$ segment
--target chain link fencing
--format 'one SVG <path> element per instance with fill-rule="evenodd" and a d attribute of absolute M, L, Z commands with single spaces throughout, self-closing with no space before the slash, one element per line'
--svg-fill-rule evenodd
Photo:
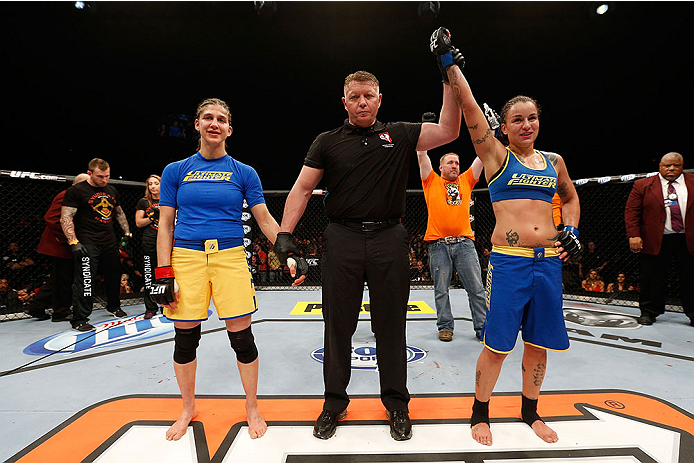
<path fill-rule="evenodd" d="M 634 180 L 656 173 L 574 180 L 581 202 L 580 238 L 584 247 L 580 261 L 563 264 L 564 299 L 638 307 L 639 257 L 629 251 L 624 224 L 624 208 Z M 56 194 L 68 187 L 75 177 L 31 172 L 0 170 L 0 246 L 3 258 L 0 270 L 0 321 L 26 318 L 26 302 L 17 297 L 23 288 L 30 299 L 47 280 L 50 272 L 50 258 L 35 251 L 44 228 L 43 216 Z M 306 209 L 294 232 L 298 246 L 309 265 L 309 272 L 304 285 L 292 288 L 288 268 L 280 265 L 269 242 L 249 214 L 245 214 L 246 247 L 247 255 L 257 290 L 316 290 L 321 288 L 320 262 L 322 255 L 322 233 L 328 222 L 324 212 L 322 191 L 317 190 L 310 199 Z M 121 295 L 122 306 L 142 304 L 144 281 L 142 266 L 141 231 L 134 224 L 135 205 L 145 192 L 145 182 L 110 180 L 119 192 L 121 205 L 130 223 L 133 239 L 128 253 L 121 253 L 122 273 L 128 276 L 128 283 Z M 412 289 L 433 289 L 426 244 L 423 239 L 427 220 L 427 207 L 421 190 L 407 190 L 406 211 L 403 222 L 410 235 L 410 279 Z M 475 189 L 472 196 L 471 217 L 483 278 L 486 273 L 491 236 L 495 221 L 487 189 Z M 626 284 L 632 290 L 596 292 L 583 290 L 581 283 L 591 269 L 597 269 L 606 289 L 615 281 L 620 272 L 626 274 Z M 681 312 L 679 275 L 671 266 L 667 280 L 667 310 Z M 264 191 L 269 212 L 279 221 L 282 217 L 287 191 Z M 97 279 L 94 309 L 105 308 L 105 296 L 102 282 Z M 455 274 L 451 286 L 463 288 Z M 24 261 L 20 269 L 10 264 Z M 116 226 L 117 236 L 123 235 L 121 229 Z"/>

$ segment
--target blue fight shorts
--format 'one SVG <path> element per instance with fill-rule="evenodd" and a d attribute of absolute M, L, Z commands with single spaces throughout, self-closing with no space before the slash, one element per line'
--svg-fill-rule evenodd
<path fill-rule="evenodd" d="M 482 341 L 487 348 L 497 353 L 508 353 L 512 351 L 516 343 L 518 331 L 522 329 L 522 337 L 524 342 L 543 349 L 560 351 L 569 349 L 569 341 L 563 314 L 562 281 L 562 262 L 558 257 L 554 248 L 521 248 L 501 246 L 493 246 L 490 256 L 486 285 L 487 293 L 487 316 L 482 335 Z"/>

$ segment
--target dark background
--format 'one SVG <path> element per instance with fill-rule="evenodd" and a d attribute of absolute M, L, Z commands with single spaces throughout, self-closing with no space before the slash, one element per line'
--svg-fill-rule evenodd
<path fill-rule="evenodd" d="M 427 48 L 430 33 L 441 24 L 450 29 L 467 62 L 464 72 L 479 103 L 487 102 L 498 111 L 506 100 L 522 92 L 539 100 L 543 110 L 537 148 L 562 153 L 573 179 L 654 171 L 661 156 L 671 150 L 685 155 L 685 169 L 693 166 L 686 146 L 692 122 L 691 25 L 692 2 L 611 2 L 607 15 L 595 16 L 593 2 L 443 2 L 437 19 L 418 17 L 419 2 L 279 2 L 274 16 L 258 15 L 252 2 L 92 2 L 90 8 L 78 12 L 71 2 L 0 2 L 0 58 L 3 64 L 0 168 L 72 175 L 84 170 L 91 157 L 101 157 L 110 162 L 112 178 L 143 181 L 149 173 L 160 173 L 166 164 L 195 153 L 196 142 L 159 136 L 159 128 L 173 113 L 193 116 L 198 101 L 211 96 L 222 98 L 232 106 L 234 132 L 228 142 L 230 155 L 257 168 L 265 189 L 290 189 L 309 146 L 318 133 L 337 127 L 347 117 L 341 102 L 343 77 L 359 69 L 372 71 L 380 79 L 383 98 L 380 121 L 419 121 L 424 111 L 440 112 L 442 88 L 435 60 Z M 429 154 L 435 158 L 451 149 L 459 153 L 466 166 L 475 155 L 464 127 L 458 140 Z M 409 188 L 420 188 L 414 155 Z"/>

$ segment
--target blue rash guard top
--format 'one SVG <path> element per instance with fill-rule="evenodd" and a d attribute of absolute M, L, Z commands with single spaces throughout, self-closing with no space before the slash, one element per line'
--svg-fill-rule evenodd
<path fill-rule="evenodd" d="M 541 155 L 544 161 L 544 169 L 533 169 L 523 164 L 511 150 L 507 148 L 507 155 L 503 165 L 488 183 L 491 202 L 513 199 L 536 199 L 551 203 L 557 187 L 557 172 L 553 165 L 549 162 L 546 154 L 537 150 L 534 151 Z"/>
<path fill-rule="evenodd" d="M 177 209 L 174 237 L 177 241 L 176 246 L 197 249 L 195 245 L 188 246 L 185 242 L 209 239 L 220 239 L 228 241 L 238 241 L 238 245 L 242 245 L 244 234 L 242 218 L 244 198 L 250 208 L 265 202 L 260 179 L 254 169 L 226 155 L 217 159 L 207 159 L 198 152 L 193 156 L 167 165 L 162 174 L 159 206 L 169 206 Z"/>

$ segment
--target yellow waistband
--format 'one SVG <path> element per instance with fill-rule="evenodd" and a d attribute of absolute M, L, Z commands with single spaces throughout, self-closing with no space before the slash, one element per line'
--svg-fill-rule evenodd
<path fill-rule="evenodd" d="M 491 252 L 495 252 L 501 254 L 514 256 L 535 258 L 538 257 L 558 257 L 554 247 L 536 248 L 528 248 L 493 245 Z"/>

